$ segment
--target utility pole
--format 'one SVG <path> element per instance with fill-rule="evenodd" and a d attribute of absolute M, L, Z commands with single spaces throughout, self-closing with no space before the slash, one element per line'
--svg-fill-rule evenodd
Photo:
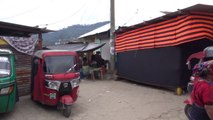
<path fill-rule="evenodd" d="M 114 0 L 110 0 L 110 55 L 111 53 L 110 60 L 110 68 L 111 72 L 114 72 L 115 70 L 115 15 L 114 4 Z"/>

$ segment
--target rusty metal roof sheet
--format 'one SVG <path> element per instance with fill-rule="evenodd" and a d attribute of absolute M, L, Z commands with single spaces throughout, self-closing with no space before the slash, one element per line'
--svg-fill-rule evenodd
<path fill-rule="evenodd" d="M 10 23 L 0 21 L 0 35 L 3 36 L 12 36 L 25 37 L 29 37 L 33 34 L 45 33 L 50 32 L 54 32 L 51 30 L 41 28 L 33 27 L 22 25 Z"/>

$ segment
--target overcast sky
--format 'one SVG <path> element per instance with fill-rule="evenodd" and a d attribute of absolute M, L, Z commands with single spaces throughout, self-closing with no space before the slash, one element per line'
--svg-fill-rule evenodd
<path fill-rule="evenodd" d="M 0 15 L 0 21 L 10 22 L 13 23 L 25 25 L 34 26 L 39 25 L 39 27 L 46 27 L 49 29 L 58 30 L 74 24 L 92 24 L 97 22 L 106 21 L 110 21 L 110 0 L 1 0 Z M 132 25 L 138 23 L 143 22 L 143 21 L 163 15 L 160 11 L 175 11 L 178 9 L 182 9 L 199 3 L 204 4 L 213 5 L 213 0 L 115 0 L 115 14 L 116 26 Z"/>

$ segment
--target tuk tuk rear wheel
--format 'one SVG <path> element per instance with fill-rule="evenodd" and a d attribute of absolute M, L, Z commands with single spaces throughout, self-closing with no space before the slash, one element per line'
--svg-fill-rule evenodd
<path fill-rule="evenodd" d="M 71 112 L 71 105 L 66 105 L 63 107 L 65 107 L 62 112 L 63 112 L 63 115 L 68 118 L 70 116 Z"/>

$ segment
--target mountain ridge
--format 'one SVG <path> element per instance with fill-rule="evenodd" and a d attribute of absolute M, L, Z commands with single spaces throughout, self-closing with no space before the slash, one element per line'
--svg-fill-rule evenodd
<path fill-rule="evenodd" d="M 66 28 L 64 28 L 55 32 L 52 32 L 43 34 L 43 44 L 46 45 L 54 45 L 55 43 L 60 41 L 61 42 L 68 42 L 76 39 L 82 35 L 91 31 L 105 25 L 109 23 L 109 21 L 103 21 L 105 22 L 100 22 L 92 24 L 86 25 L 77 24 L 75 25 L 69 26 Z"/>

